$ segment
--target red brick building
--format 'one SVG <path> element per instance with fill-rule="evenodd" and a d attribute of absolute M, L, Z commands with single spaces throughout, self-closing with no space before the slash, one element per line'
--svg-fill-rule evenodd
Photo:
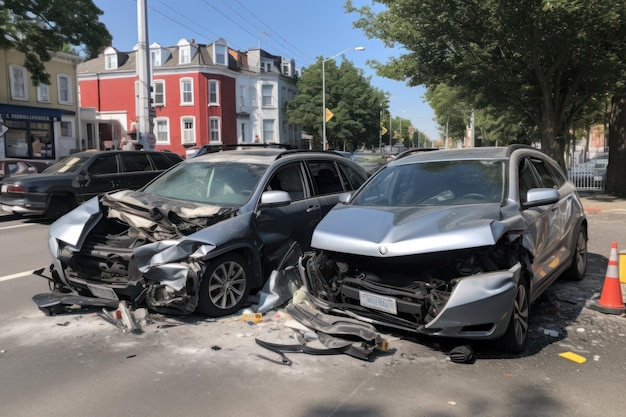
<path fill-rule="evenodd" d="M 170 150 L 184 156 L 188 148 L 208 144 L 231 144 L 251 142 L 255 134 L 266 132 L 263 141 L 292 144 L 299 142 L 300 128 L 287 124 L 283 104 L 297 94 L 295 62 L 255 50 L 244 52 L 229 49 L 226 40 L 220 39 L 210 44 L 200 44 L 182 38 L 175 47 L 161 47 L 157 42 L 150 46 L 150 62 L 152 93 L 152 124 L 158 150 Z M 105 148 L 117 146 L 122 135 L 135 133 L 137 119 L 136 102 L 138 77 L 136 73 L 136 52 L 121 52 L 110 46 L 101 56 L 78 65 L 78 80 L 85 142 L 83 148 Z"/>

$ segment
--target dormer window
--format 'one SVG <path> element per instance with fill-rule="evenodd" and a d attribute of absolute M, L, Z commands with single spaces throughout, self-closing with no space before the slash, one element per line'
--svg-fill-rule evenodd
<path fill-rule="evenodd" d="M 186 64 L 190 63 L 195 55 L 196 48 L 194 47 L 192 43 L 182 37 L 177 43 L 179 58 L 179 64 Z"/>
<path fill-rule="evenodd" d="M 227 65 L 227 46 L 224 44 L 214 44 L 214 60 L 216 65 Z"/>
<path fill-rule="evenodd" d="M 180 48 L 179 53 L 179 64 L 185 64 L 190 62 L 190 46 L 188 45 Z"/>
<path fill-rule="evenodd" d="M 105 69 L 108 70 L 117 69 L 118 67 L 118 58 L 117 51 L 112 47 L 107 47 L 104 53 L 105 59 Z"/>
<path fill-rule="evenodd" d="M 157 67 L 161 65 L 161 53 L 160 49 L 156 49 L 158 50 L 152 50 L 150 51 L 151 61 L 151 66 L 153 67 Z"/>

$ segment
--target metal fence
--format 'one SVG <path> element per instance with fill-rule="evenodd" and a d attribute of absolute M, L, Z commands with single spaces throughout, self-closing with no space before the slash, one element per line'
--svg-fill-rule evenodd
<path fill-rule="evenodd" d="M 593 159 L 583 163 L 572 166 L 568 171 L 568 179 L 574 183 L 579 190 L 584 191 L 604 191 L 606 186 L 607 174 L 607 165 L 608 159 L 602 159 Z"/>

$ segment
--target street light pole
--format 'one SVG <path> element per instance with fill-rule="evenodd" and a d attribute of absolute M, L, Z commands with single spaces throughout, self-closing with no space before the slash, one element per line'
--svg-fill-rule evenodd
<path fill-rule="evenodd" d="M 323 103 L 322 107 L 323 129 L 323 149 L 321 150 L 326 150 L 327 145 L 326 128 L 326 108 L 325 85 L 325 62 L 338 56 L 348 51 L 353 50 L 362 51 L 366 49 L 362 46 L 357 46 L 359 47 L 348 48 L 328 58 L 322 60 L 322 99 Z"/>

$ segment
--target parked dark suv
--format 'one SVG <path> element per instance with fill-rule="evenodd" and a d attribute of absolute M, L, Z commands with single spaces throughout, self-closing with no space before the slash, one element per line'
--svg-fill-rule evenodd
<path fill-rule="evenodd" d="M 39 173 L 22 176 L 15 176 L 4 179 L 1 184 L 0 193 L 0 208 L 5 211 L 29 215 L 44 215 L 50 218 L 57 218 L 94 196 L 117 189 L 137 189 L 143 186 L 165 170 L 182 161 L 181 157 L 171 152 L 143 151 L 115 151 L 86 151 L 70 155 Z"/>
<path fill-rule="evenodd" d="M 302 250 L 308 250 L 313 230 L 322 218 L 338 202 L 340 193 L 356 190 L 367 178 L 367 174 L 360 166 L 334 153 L 263 148 L 214 152 L 182 162 L 138 191 L 127 190 L 109 193 L 88 201 L 50 226 L 48 243 L 53 260 L 51 269 L 55 286 L 60 291 L 74 291 L 81 295 L 144 303 L 152 310 L 161 312 L 190 313 L 196 311 L 211 316 L 221 316 L 233 313 L 243 306 L 250 291 L 261 287 L 291 248 L 298 244 Z"/>

